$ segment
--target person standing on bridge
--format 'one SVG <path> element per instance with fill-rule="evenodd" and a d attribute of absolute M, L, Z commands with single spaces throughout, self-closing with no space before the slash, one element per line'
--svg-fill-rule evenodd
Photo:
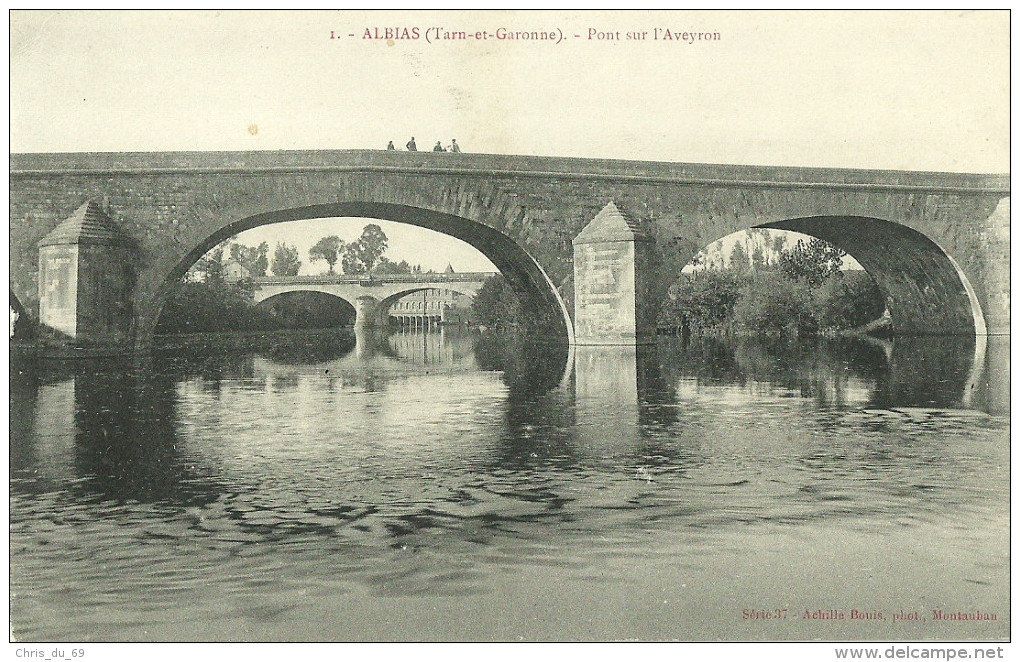
<path fill-rule="evenodd" d="M 446 151 L 442 146 L 440 141 L 437 141 L 432 151 L 435 152 L 444 152 Z"/>
<path fill-rule="evenodd" d="M 396 149 L 392 140 L 390 140 L 386 148 L 387 151 L 393 151 Z"/>
<path fill-rule="evenodd" d="M 450 152 L 455 153 L 460 153 L 461 151 L 459 146 L 457 143 L 456 139 L 452 139 L 452 143 L 449 149 Z"/>
<path fill-rule="evenodd" d="M 406 145 L 407 150 L 411 152 L 416 152 L 417 150 L 415 140 L 413 136 L 411 138 Z"/>

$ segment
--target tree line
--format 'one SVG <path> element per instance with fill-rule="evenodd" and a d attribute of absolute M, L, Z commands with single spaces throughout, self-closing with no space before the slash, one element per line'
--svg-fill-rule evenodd
<path fill-rule="evenodd" d="M 883 317 L 885 310 L 885 298 L 870 275 L 863 270 L 842 268 L 846 253 L 817 237 L 806 241 L 799 239 L 795 246 L 754 253 L 738 242 L 732 249 L 728 261 L 706 260 L 704 252 L 694 262 L 694 268 L 688 273 L 682 273 L 670 287 L 658 319 L 658 327 L 680 334 L 749 333 L 775 333 L 785 335 L 808 335 L 824 332 L 837 332 L 863 327 Z"/>
<path fill-rule="evenodd" d="M 342 273 L 351 275 L 375 273 L 384 274 L 422 273 L 421 265 L 410 265 L 405 259 L 398 262 L 390 261 L 385 255 L 388 245 L 388 238 L 378 224 L 367 224 L 363 229 L 361 236 L 354 241 L 346 242 L 337 235 L 324 236 L 308 250 L 309 262 L 326 262 L 330 274 L 336 273 L 336 264 L 340 264 Z M 257 246 L 247 246 L 232 240 L 228 240 L 209 251 L 189 270 L 189 280 L 215 280 L 226 273 L 228 262 L 236 263 L 247 277 L 263 277 L 271 273 L 276 276 L 297 276 L 303 264 L 297 247 L 285 242 L 277 242 L 270 259 L 268 242 L 262 242 Z"/>
<path fill-rule="evenodd" d="M 885 310 L 884 296 L 869 274 L 859 269 L 842 269 L 846 253 L 820 239 L 800 240 L 788 247 L 787 236 L 753 228 L 732 245 L 728 257 L 722 254 L 720 242 L 696 255 L 689 270 L 680 273 L 669 289 L 658 316 L 657 324 L 660 331 L 682 335 L 757 333 L 788 335 L 805 335 L 861 328 L 883 317 Z M 530 321 L 521 300 L 505 278 L 498 275 L 486 281 L 473 300 L 471 318 L 478 324 L 497 329 L 513 329 L 525 327 Z"/>
<path fill-rule="evenodd" d="M 183 279 L 174 286 L 164 306 L 156 333 L 167 334 L 240 331 L 270 331 L 288 329 L 331 328 L 354 324 L 354 308 L 332 296 L 306 292 L 294 293 L 255 305 L 252 278 L 267 276 L 270 271 L 276 276 L 297 276 L 302 265 L 298 248 L 283 242 L 277 242 L 271 258 L 267 241 L 251 247 L 229 239 L 210 250 L 191 267 Z M 332 274 L 338 261 L 346 274 L 385 273 L 420 273 L 423 269 L 404 260 L 397 263 L 387 259 L 388 238 L 377 224 L 367 224 L 357 240 L 347 243 L 334 235 L 321 238 L 309 251 L 310 262 L 325 261 Z M 231 263 L 238 265 L 240 273 L 229 273 Z"/>

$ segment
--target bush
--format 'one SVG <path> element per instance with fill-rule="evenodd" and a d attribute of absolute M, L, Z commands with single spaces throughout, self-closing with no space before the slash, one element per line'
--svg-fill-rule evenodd
<path fill-rule="evenodd" d="M 273 330 L 279 327 L 263 312 L 256 310 L 250 296 L 242 289 L 221 283 L 199 282 L 187 282 L 178 284 L 167 300 L 156 329 L 156 334 L 164 334 L 264 330 Z"/>
<path fill-rule="evenodd" d="M 473 323 L 495 328 L 512 328 L 524 325 L 527 320 L 520 298 L 503 275 L 497 274 L 486 281 L 479 290 L 471 303 L 471 319 Z"/>
<path fill-rule="evenodd" d="M 695 333 L 729 326 L 732 320 L 734 307 L 739 299 L 741 288 L 748 279 L 730 271 L 705 271 L 695 275 L 681 274 L 669 289 L 666 302 L 660 312 L 659 325 Z"/>
<path fill-rule="evenodd" d="M 867 272 L 859 270 L 842 271 L 822 284 L 815 292 L 816 308 L 820 325 L 824 328 L 854 328 L 863 326 L 881 317 L 885 309 L 884 296 L 873 279 Z"/>
<path fill-rule="evenodd" d="M 819 327 L 812 289 L 806 282 L 792 280 L 776 273 L 766 272 L 751 280 L 741 289 L 739 299 L 733 309 L 733 319 L 737 327 L 743 330 L 757 332 L 777 331 L 781 333 L 808 334 L 815 332 Z"/>

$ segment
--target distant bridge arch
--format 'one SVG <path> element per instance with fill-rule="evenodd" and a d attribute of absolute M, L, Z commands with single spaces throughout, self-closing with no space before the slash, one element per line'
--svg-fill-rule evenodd
<path fill-rule="evenodd" d="M 466 296 L 474 297 L 487 279 L 493 276 L 496 272 L 465 272 L 449 274 L 440 273 L 367 275 L 335 275 L 323 274 L 311 276 L 278 277 L 271 276 L 249 279 L 253 286 L 253 300 L 257 303 L 280 294 L 298 291 L 312 291 L 335 295 L 351 303 L 361 296 L 369 295 L 383 302 L 391 303 L 408 294 L 428 289 L 453 290 Z"/>
<path fill-rule="evenodd" d="M 275 276 L 259 277 L 249 280 L 253 287 L 253 299 L 256 304 L 294 292 L 316 292 L 340 298 L 354 307 L 356 311 L 356 326 L 380 326 L 386 323 L 385 316 L 390 307 L 401 298 L 416 292 L 428 290 L 452 290 L 465 296 L 474 297 L 488 279 L 494 276 L 496 272 L 463 272 L 451 273 L 344 275 L 319 274 L 321 275 L 283 277 Z"/>

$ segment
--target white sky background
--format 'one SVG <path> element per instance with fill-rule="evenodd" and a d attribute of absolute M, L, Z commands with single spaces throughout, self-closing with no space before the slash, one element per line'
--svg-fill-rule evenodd
<path fill-rule="evenodd" d="M 11 148 L 12 152 L 315 149 L 383 148 L 390 139 L 400 148 L 412 134 L 421 150 L 456 137 L 465 151 L 666 161 L 1007 173 L 1009 169 L 1009 16 L 1007 12 L 405 12 L 15 12 L 11 16 Z M 370 41 L 359 38 L 366 26 L 490 30 L 563 29 L 565 43 L 489 41 L 479 42 Z M 467 251 L 426 240 L 384 226 L 392 246 L 387 256 L 441 269 L 451 260 L 458 271 L 492 267 L 466 261 Z M 651 31 L 655 27 L 722 33 L 720 42 L 690 44 L 656 41 L 587 41 L 589 26 L 606 32 Z M 364 219 L 342 225 L 324 224 L 282 238 L 299 242 L 305 263 L 307 247 L 324 234 L 359 235 Z M 260 237 L 273 243 L 286 226 L 260 229 Z"/>

